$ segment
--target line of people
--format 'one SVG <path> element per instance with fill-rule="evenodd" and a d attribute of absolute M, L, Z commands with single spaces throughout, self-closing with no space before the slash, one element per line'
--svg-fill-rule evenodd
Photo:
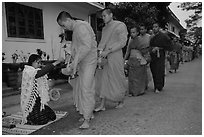
<path fill-rule="evenodd" d="M 90 24 L 84 21 L 76 20 L 67 12 L 63 11 L 58 15 L 57 20 L 58 24 L 64 29 L 73 31 L 72 40 L 71 53 L 72 59 L 71 63 L 67 65 L 67 70 L 70 75 L 75 75 L 77 71 L 78 76 L 71 82 L 73 87 L 73 98 L 76 109 L 81 115 L 80 121 L 84 121 L 80 128 L 84 129 L 89 128 L 90 120 L 94 117 L 92 112 L 97 111 L 105 110 L 106 99 L 116 103 L 116 108 L 121 108 L 124 104 L 125 95 L 128 90 L 128 83 L 127 83 L 124 71 L 124 61 L 122 49 L 126 44 L 128 32 L 125 24 L 119 21 L 113 20 L 113 13 L 111 9 L 105 8 L 102 12 L 102 17 L 105 24 L 102 31 L 102 37 L 98 47 L 94 32 Z M 159 24 L 155 23 L 153 26 L 154 35 L 153 37 L 147 34 L 145 25 L 141 25 L 139 30 L 135 26 L 131 30 L 132 39 L 130 42 L 125 59 L 128 59 L 129 69 L 129 92 L 132 96 L 145 94 L 145 90 L 148 86 L 148 80 L 150 77 L 150 69 L 151 69 L 154 85 L 155 93 L 159 92 L 164 88 L 165 65 L 165 51 L 170 49 L 170 40 L 167 35 L 159 31 L 160 29 Z M 46 78 L 46 74 L 50 72 L 54 66 L 64 61 L 61 57 L 58 61 L 39 70 L 40 57 L 32 54 L 29 58 L 29 64 L 23 71 L 22 81 L 21 104 L 23 115 L 23 123 L 32 124 L 43 124 L 56 118 L 52 110 L 47 103 L 49 101 L 48 96 L 48 87 Z M 107 60 L 107 62 L 103 64 L 103 69 L 97 69 L 98 56 Z M 95 104 L 95 97 L 96 91 L 101 99 L 100 105 L 96 108 Z M 140 30 L 141 35 L 137 37 L 138 32 Z M 97 54 L 99 49 L 101 51 L 99 55 Z M 36 119 L 40 119 L 37 122 Z M 43 123 L 39 121 L 44 121 Z"/>
<path fill-rule="evenodd" d="M 166 56 L 165 67 L 166 67 L 165 74 L 167 75 L 168 71 L 170 73 L 176 73 L 179 68 L 179 65 L 185 63 L 183 62 L 188 62 L 193 60 L 194 59 L 199 57 L 198 48 L 198 46 L 196 45 L 192 46 L 188 46 L 177 37 L 173 37 L 172 40 L 172 50 L 167 52 Z"/>

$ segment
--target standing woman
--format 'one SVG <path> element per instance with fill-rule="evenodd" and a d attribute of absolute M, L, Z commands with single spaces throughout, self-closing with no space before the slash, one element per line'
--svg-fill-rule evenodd
<path fill-rule="evenodd" d="M 41 65 L 41 60 L 42 60 L 40 56 L 36 54 L 32 54 L 29 58 L 28 61 L 28 65 L 25 65 L 22 76 L 21 95 L 21 110 L 23 114 L 22 124 L 38 125 L 42 125 L 47 123 L 56 119 L 56 116 L 54 112 L 48 105 L 49 98 L 48 94 L 48 90 L 49 90 L 47 78 L 48 78 L 46 74 L 54 68 L 54 66 L 55 66 L 65 60 L 62 58 L 55 62 L 51 64 L 45 66 L 44 68 L 40 69 Z"/>
<path fill-rule="evenodd" d="M 100 87 L 95 89 L 98 90 L 100 98 L 101 98 L 101 103 L 99 107 L 94 110 L 96 111 L 105 110 L 105 100 L 110 100 L 114 102 L 118 102 L 116 108 L 121 107 L 123 107 L 123 103 L 125 95 L 125 93 L 127 89 L 127 84 L 125 79 L 124 66 L 124 62 L 122 49 L 125 45 L 127 40 L 127 34 L 128 34 L 126 25 L 122 22 L 113 20 L 113 14 L 111 10 L 112 9 L 105 8 L 102 12 L 102 17 L 105 24 L 105 26 L 102 31 L 102 38 L 99 44 L 98 49 L 103 51 L 100 55 L 101 57 L 106 58 L 107 58 L 108 62 L 103 67 L 100 74 L 96 74 L 100 80 L 96 82 L 101 86 L 97 86 Z"/>

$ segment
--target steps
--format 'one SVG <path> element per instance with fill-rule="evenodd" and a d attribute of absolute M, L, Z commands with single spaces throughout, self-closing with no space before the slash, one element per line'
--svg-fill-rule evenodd
<path fill-rule="evenodd" d="M 4 81 L 2 84 L 2 96 L 3 98 L 8 96 L 17 95 L 15 94 L 20 94 L 20 91 L 16 90 L 15 91 L 12 87 L 8 87 L 6 83 Z"/>

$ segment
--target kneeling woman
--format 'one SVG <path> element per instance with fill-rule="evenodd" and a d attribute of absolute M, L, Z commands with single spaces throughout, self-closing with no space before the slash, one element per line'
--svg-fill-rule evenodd
<path fill-rule="evenodd" d="M 38 125 L 42 125 L 47 123 L 56 119 L 56 116 L 54 112 L 48 105 L 49 98 L 48 93 L 49 88 L 48 86 L 47 75 L 45 75 L 55 67 L 58 64 L 65 60 L 61 58 L 55 62 L 51 64 L 45 66 L 44 68 L 40 69 L 41 65 L 41 58 L 39 55 L 33 54 L 29 57 L 28 64 L 29 65 L 25 65 L 22 76 L 21 93 L 21 108 L 23 115 L 22 124 Z"/>

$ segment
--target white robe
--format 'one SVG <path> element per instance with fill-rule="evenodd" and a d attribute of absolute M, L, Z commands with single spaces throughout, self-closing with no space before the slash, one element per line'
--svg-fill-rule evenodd
<path fill-rule="evenodd" d="M 95 39 L 95 35 L 90 25 L 86 22 L 77 20 L 77 21 L 73 28 L 72 42 L 72 46 L 74 55 L 74 62 L 78 69 L 78 77 L 71 81 L 71 83 L 73 87 L 73 95 L 74 103 L 79 113 L 83 115 L 85 119 L 89 119 L 92 115 L 93 110 L 95 106 L 95 83 L 94 76 L 97 64 L 97 43 Z"/>

